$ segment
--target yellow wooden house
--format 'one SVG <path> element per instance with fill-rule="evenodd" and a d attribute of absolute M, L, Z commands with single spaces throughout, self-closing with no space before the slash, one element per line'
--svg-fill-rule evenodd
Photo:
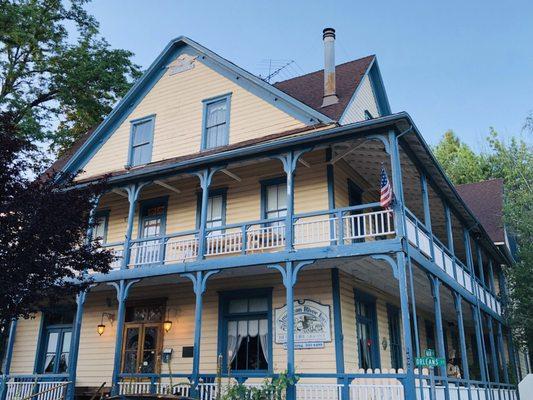
<path fill-rule="evenodd" d="M 515 382 L 528 371 L 526 356 L 514 350 L 504 312 L 507 293 L 501 267 L 513 263 L 503 227 L 489 233 L 493 209 L 501 206 L 501 181 L 480 183 L 491 196 L 471 199 L 472 187 L 453 187 L 407 112 L 392 113 L 375 55 L 335 65 L 335 30 L 323 30 L 325 69 L 271 85 L 185 36 L 172 40 L 105 120 L 53 166 L 61 175 L 81 171 L 75 180 L 81 186 L 107 175 L 110 188 L 100 199 L 93 216 L 98 224 L 91 234 L 116 256 L 109 274 L 92 274 L 95 285 L 71 302 L 47 308 L 33 318 L 12 322 L 2 384 L 2 399 L 15 400 L 48 389 L 39 400 L 91 397 L 100 386 L 115 395 L 174 394 L 209 400 L 217 399 L 217 367 L 224 380 L 253 385 L 284 372 L 298 381 L 287 389 L 288 400 L 453 399 L 516 399 Z M 381 196 L 389 188 L 391 199 Z"/>

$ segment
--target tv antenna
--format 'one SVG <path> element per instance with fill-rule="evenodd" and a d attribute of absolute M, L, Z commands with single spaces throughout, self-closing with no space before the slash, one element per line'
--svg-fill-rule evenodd
<path fill-rule="evenodd" d="M 264 74 L 257 75 L 263 80 L 269 83 L 272 83 L 273 78 L 278 77 L 283 78 L 280 80 L 288 79 L 301 74 L 301 69 L 295 61 L 296 60 L 278 59 L 266 59 L 261 62 L 260 68 L 266 71 Z"/>

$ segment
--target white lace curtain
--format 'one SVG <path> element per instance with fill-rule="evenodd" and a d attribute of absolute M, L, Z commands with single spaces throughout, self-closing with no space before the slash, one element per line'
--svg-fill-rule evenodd
<path fill-rule="evenodd" d="M 229 363 L 231 363 L 235 358 L 243 340 L 248 337 L 253 338 L 259 336 L 262 351 L 265 358 L 267 361 L 269 352 L 267 336 L 268 338 L 268 323 L 266 319 L 262 319 L 260 320 L 252 320 L 230 321 L 228 323 L 228 329 L 227 352 Z"/>

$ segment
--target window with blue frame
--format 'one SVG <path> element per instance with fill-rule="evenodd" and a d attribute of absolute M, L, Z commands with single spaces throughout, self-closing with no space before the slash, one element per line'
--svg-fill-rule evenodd
<path fill-rule="evenodd" d="M 230 107 L 230 102 L 231 94 L 226 94 L 228 95 L 219 96 L 215 98 L 209 99 L 203 101 L 204 107 L 203 127 L 202 150 L 214 148 L 226 145 L 229 143 L 229 129 Z"/>
<path fill-rule="evenodd" d="M 222 293 L 220 297 L 220 321 L 219 346 L 224 358 L 224 366 L 229 365 L 232 371 L 271 371 L 271 343 L 272 339 L 271 326 L 271 290 L 254 290 L 229 293 Z"/>
<path fill-rule="evenodd" d="M 131 129 L 130 150 L 128 166 L 132 167 L 146 164 L 151 162 L 154 130 L 155 116 L 149 116 L 137 120 L 131 121 Z"/>
<path fill-rule="evenodd" d="M 391 356 L 391 364 L 392 368 L 397 369 L 403 368 L 402 344 L 401 335 L 400 320 L 400 316 L 399 309 L 393 305 L 387 304 L 387 310 L 389 329 L 389 337 Z"/>
<path fill-rule="evenodd" d="M 271 219 L 281 217 L 285 217 L 287 213 L 287 186 L 285 178 L 274 178 L 276 179 L 267 180 L 262 182 L 262 207 L 263 213 L 262 218 L 267 219 Z M 274 222 L 270 225 L 281 225 L 283 222 Z"/>
<path fill-rule="evenodd" d="M 40 344 L 41 353 L 39 356 L 39 367 L 40 373 L 47 374 L 58 374 L 67 373 L 70 362 L 70 348 L 72 336 L 72 326 L 74 315 L 74 309 L 70 308 L 61 308 L 56 311 L 43 313 L 43 327 L 41 333 Z"/>
<path fill-rule="evenodd" d="M 377 323 L 376 305 L 374 297 L 356 290 L 355 295 L 356 321 L 356 331 L 358 347 L 359 363 L 359 368 L 368 369 L 373 369 L 380 368 L 380 362 Z"/>
<path fill-rule="evenodd" d="M 141 204 L 141 208 L 139 224 L 139 231 L 138 235 L 140 239 L 149 239 L 153 238 L 153 240 L 144 240 L 139 242 L 134 245 L 133 250 L 134 259 L 136 265 L 150 265 L 162 261 L 162 257 L 164 253 L 162 237 L 165 233 L 166 223 L 167 197 L 147 200 Z"/>
<path fill-rule="evenodd" d="M 219 227 L 225 225 L 227 189 L 216 189 L 209 191 L 206 219 L 206 227 L 209 228 Z M 197 225 L 199 227 L 201 211 L 201 194 L 199 194 L 197 204 Z M 210 231 L 207 235 L 212 235 L 221 231 Z"/>
<path fill-rule="evenodd" d="M 95 214 L 95 225 L 93 228 L 93 238 L 99 241 L 101 245 L 105 244 L 107 241 L 108 222 L 109 218 L 109 211 L 102 211 Z"/>

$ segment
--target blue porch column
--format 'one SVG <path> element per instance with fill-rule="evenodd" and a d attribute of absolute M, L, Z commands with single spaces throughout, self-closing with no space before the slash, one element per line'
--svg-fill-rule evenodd
<path fill-rule="evenodd" d="M 119 391 L 118 384 L 122 361 L 123 333 L 125 321 L 126 306 L 126 302 L 129 292 L 129 291 L 134 284 L 140 281 L 139 279 L 133 280 L 121 280 L 117 282 L 108 283 L 116 289 L 117 294 L 118 308 L 116 322 L 116 339 L 112 380 L 112 386 L 111 395 L 118 395 Z"/>
<path fill-rule="evenodd" d="M 456 313 L 458 328 L 460 345 L 461 356 L 463 375 L 463 379 L 468 380 L 470 379 L 470 375 L 468 363 L 468 355 L 466 345 L 466 340 L 464 324 L 464 320 L 462 308 L 462 297 L 458 292 L 453 291 L 454 300 L 454 304 Z M 470 397 L 470 390 L 469 392 L 469 399 Z"/>
<path fill-rule="evenodd" d="M 503 374 L 504 383 L 509 383 L 509 376 L 505 358 L 504 345 L 502 329 L 502 324 L 498 321 L 496 322 L 497 326 L 497 337 L 499 357 L 500 357 Z"/>
<path fill-rule="evenodd" d="M 303 150 L 293 151 L 274 157 L 282 162 L 283 168 L 286 175 L 286 189 L 287 191 L 286 196 L 287 210 L 285 218 L 285 246 L 286 250 L 291 251 L 293 248 L 293 243 L 294 237 L 293 233 L 294 229 L 293 225 L 294 207 L 294 180 L 295 172 L 298 160 L 305 152 L 309 151 L 309 149 L 305 149 Z"/>
<path fill-rule="evenodd" d="M 290 381 L 294 380 L 295 376 L 295 370 L 294 359 L 295 357 L 294 350 L 294 285 L 296 284 L 299 271 L 308 265 L 312 264 L 315 261 L 304 261 L 300 262 L 294 266 L 292 261 L 288 261 L 283 268 L 281 265 L 271 265 L 267 267 L 278 270 L 281 274 L 283 284 L 286 290 L 287 324 L 287 374 Z M 296 391 L 295 385 L 289 384 L 287 388 L 287 400 L 296 400 Z"/>
<path fill-rule="evenodd" d="M 338 268 L 332 268 L 331 271 L 332 289 L 333 303 L 334 325 L 335 349 L 336 371 L 338 378 L 338 384 L 343 384 L 342 396 L 341 400 L 349 400 L 349 391 L 348 382 L 345 378 L 344 351 L 344 340 L 342 322 L 340 287 L 340 280 Z"/>
<path fill-rule="evenodd" d="M 17 319 L 12 319 L 10 326 L 8 339 L 6 347 L 5 360 L 2 370 L 3 375 L 2 380 L 2 384 L 0 390 L 0 399 L 5 400 L 7 392 L 7 385 L 6 385 L 8 377 L 9 377 L 11 364 L 13 353 L 15 338 L 16 335 Z"/>
<path fill-rule="evenodd" d="M 401 310 L 402 324 L 404 336 L 404 343 L 406 355 L 406 366 L 407 376 L 404 383 L 405 398 L 408 400 L 416 399 L 415 377 L 414 372 L 413 342 L 411 334 L 411 325 L 409 309 L 409 302 L 407 288 L 407 276 L 406 272 L 407 266 L 406 258 L 404 252 L 398 252 L 396 256 L 400 300 Z M 416 318 L 416 307 L 413 300 L 413 308 L 415 311 L 414 318 Z M 415 322 L 415 331 L 417 332 L 418 328 Z M 418 343 L 418 335 L 415 336 Z"/>
<path fill-rule="evenodd" d="M 127 269 L 129 264 L 131 251 L 131 247 L 130 243 L 132 239 L 133 225 L 135 215 L 136 205 L 142 188 L 149 184 L 149 182 L 145 182 L 143 183 L 138 183 L 129 185 L 124 188 L 128 196 L 129 205 L 126 230 L 124 244 L 122 266 L 121 264 L 121 269 Z"/>
<path fill-rule="evenodd" d="M 406 400 L 415 399 L 416 391 L 415 387 L 414 364 L 411 331 L 411 319 L 409 311 L 409 301 L 407 289 L 407 262 L 409 262 L 410 272 L 410 281 L 413 282 L 413 278 L 411 260 L 408 254 L 408 248 L 406 238 L 405 208 L 403 190 L 402 173 L 398 138 L 395 131 L 389 131 L 387 145 L 390 157 L 392 181 L 392 186 L 395 197 L 395 201 L 393 206 L 396 235 L 402 242 L 403 251 L 396 254 L 396 261 L 393 261 L 396 265 L 398 275 L 402 322 L 403 331 L 405 340 L 406 362 L 407 377 L 403 383 Z M 414 293 L 414 287 L 411 283 L 412 304 L 415 334 L 415 338 L 418 346 L 418 325 L 416 319 L 416 307 Z"/>
<path fill-rule="evenodd" d="M 424 224 L 429 233 L 430 237 L 432 237 L 432 228 L 430 206 L 429 199 L 428 184 L 426 175 L 420 172 L 420 179 L 422 199 L 423 203 L 424 215 Z M 433 240 L 431 240 L 430 245 L 431 258 L 434 260 L 434 249 Z"/>
<path fill-rule="evenodd" d="M 477 257 L 479 273 L 480 273 L 480 279 L 483 285 L 488 286 L 485 279 L 485 274 L 483 262 L 481 247 L 476 243 L 475 245 Z"/>
<path fill-rule="evenodd" d="M 70 348 L 70 364 L 68 368 L 69 378 L 70 383 L 67 394 L 67 399 L 72 400 L 75 398 L 75 391 L 79 348 L 81 333 L 81 328 L 84 305 L 86 299 L 87 291 L 81 291 L 76 298 L 77 308 L 73 328 L 72 338 Z"/>
<path fill-rule="evenodd" d="M 440 296 L 440 287 L 441 283 L 438 277 L 428 274 L 431 285 L 434 304 L 435 318 L 435 328 L 437 339 L 437 353 L 439 357 L 446 357 L 446 356 L 442 318 Z M 445 398 L 448 400 L 449 398 L 449 391 L 447 379 L 446 366 L 440 366 L 440 375 L 444 381 L 446 389 L 445 390 Z"/>
<path fill-rule="evenodd" d="M 481 320 L 478 308 L 474 305 L 471 305 L 471 309 L 475 328 L 476 343 L 478 358 L 478 362 L 480 370 L 481 379 L 480 380 L 484 382 L 488 382 L 485 360 L 485 356 L 483 343 L 482 328 L 480 325 Z"/>
<path fill-rule="evenodd" d="M 452 217 L 450 209 L 448 205 L 444 203 L 445 219 L 446 230 L 447 238 L 447 246 L 451 253 L 455 255 L 454 248 L 453 234 L 452 223 Z"/>
<path fill-rule="evenodd" d="M 493 372 L 494 382 L 500 382 L 499 373 L 499 365 L 496 346 L 495 345 L 493 325 L 491 316 L 487 314 L 486 319 L 488 330 L 489 339 L 489 343 L 491 350 L 491 360 Z"/>
<path fill-rule="evenodd" d="M 211 184 L 214 174 L 221 169 L 219 168 L 209 168 L 194 174 L 199 178 L 202 191 L 201 197 L 199 229 L 198 238 L 198 252 L 197 259 L 202 260 L 205 256 L 206 237 L 207 217 L 207 212 L 209 196 L 209 188 Z"/>
<path fill-rule="evenodd" d="M 219 272 L 218 270 L 212 270 L 210 271 L 198 271 L 195 273 L 191 273 L 183 274 L 183 276 L 191 280 L 195 297 L 195 323 L 194 336 L 193 359 L 193 363 L 191 380 L 192 384 L 192 396 L 196 395 L 197 393 L 200 375 L 200 355 L 201 333 L 203 302 L 203 295 L 205 292 L 208 278 L 213 275 Z"/>

